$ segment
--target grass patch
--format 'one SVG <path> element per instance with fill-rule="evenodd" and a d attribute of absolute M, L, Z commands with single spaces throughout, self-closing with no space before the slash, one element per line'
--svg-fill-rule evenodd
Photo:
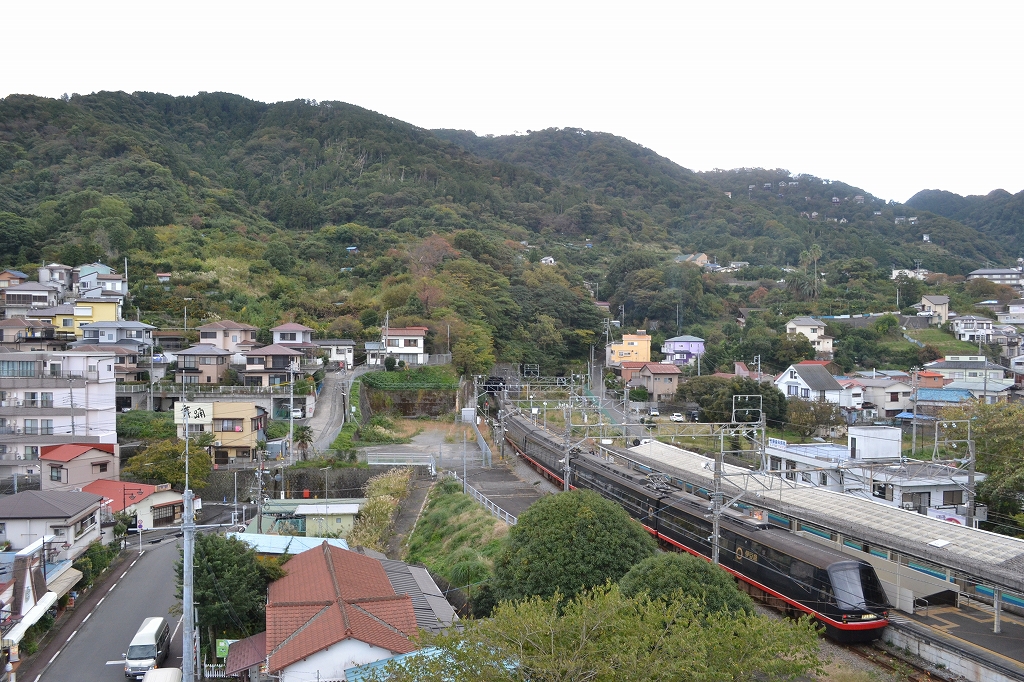
<path fill-rule="evenodd" d="M 469 496 L 463 494 L 461 484 L 450 479 L 438 484 L 431 490 L 422 514 L 408 542 L 406 561 L 423 564 L 433 572 L 445 578 L 455 587 L 469 586 L 491 578 L 495 558 L 503 548 L 508 526 L 494 517 Z M 474 590 L 469 587 L 466 591 L 472 599 Z"/>
<path fill-rule="evenodd" d="M 392 533 L 395 514 L 401 501 L 408 493 L 411 471 L 406 468 L 401 469 L 397 468 L 369 479 L 365 487 L 367 500 L 360 510 L 348 540 L 351 545 L 367 547 L 381 552 L 385 551 L 386 544 Z"/>
<path fill-rule="evenodd" d="M 364 374 L 360 379 L 369 387 L 382 390 L 406 390 L 421 389 L 444 390 L 457 390 L 459 385 L 459 379 L 452 367 L 447 365 L 421 367 L 410 370 L 398 370 L 387 372 L 375 372 Z"/>
<path fill-rule="evenodd" d="M 951 333 L 935 328 L 928 329 L 911 329 L 906 331 L 907 335 L 918 341 L 932 346 L 944 355 L 977 355 L 977 345 L 957 340 Z"/>

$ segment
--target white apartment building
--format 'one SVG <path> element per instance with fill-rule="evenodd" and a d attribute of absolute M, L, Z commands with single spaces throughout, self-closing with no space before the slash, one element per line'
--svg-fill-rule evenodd
<path fill-rule="evenodd" d="M 43 446 L 71 443 L 116 443 L 115 355 L 104 351 L 34 351 L 30 352 L 0 352 L 0 476 L 39 473 L 39 456 Z"/>

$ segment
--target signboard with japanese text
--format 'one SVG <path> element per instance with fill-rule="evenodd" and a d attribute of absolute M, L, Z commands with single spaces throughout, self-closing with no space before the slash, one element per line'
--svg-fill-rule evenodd
<path fill-rule="evenodd" d="M 185 423 L 187 410 L 187 420 L 190 425 L 203 424 L 208 424 L 212 425 L 213 417 L 213 403 L 187 402 L 175 402 L 173 410 L 175 424 L 180 425 Z"/>

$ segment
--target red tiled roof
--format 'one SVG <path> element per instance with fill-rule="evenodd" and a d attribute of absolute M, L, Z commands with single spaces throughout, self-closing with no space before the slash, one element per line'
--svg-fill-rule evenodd
<path fill-rule="evenodd" d="M 416 649 L 409 638 L 417 629 L 411 598 L 407 595 L 396 595 L 379 560 L 325 544 L 298 554 L 286 564 L 287 575 L 271 584 L 266 614 L 267 628 L 266 650 L 273 673 L 332 645 L 350 638 L 397 653 L 408 653 Z"/>
<path fill-rule="evenodd" d="M 244 355 L 251 357 L 260 357 L 276 355 L 297 356 L 303 355 L 302 353 L 293 349 L 280 344 L 272 344 L 245 352 Z"/>
<path fill-rule="evenodd" d="M 264 661 L 266 649 L 266 631 L 255 635 L 229 644 L 225 675 L 232 676 Z"/>
<path fill-rule="evenodd" d="M 816 360 L 803 360 L 796 364 L 803 365 L 819 365 L 824 366 L 830 364 L 830 361 Z M 823 338 L 822 336 L 818 338 Z"/>
<path fill-rule="evenodd" d="M 68 462 L 94 449 L 113 454 L 115 450 L 115 444 L 110 444 L 98 443 L 96 444 L 67 444 L 52 446 L 43 446 L 41 449 L 40 460 Z"/>
<path fill-rule="evenodd" d="M 622 368 L 631 369 L 639 369 L 648 363 L 640 361 L 626 361 L 622 362 L 618 365 Z"/>
<path fill-rule="evenodd" d="M 278 326 L 270 329 L 272 331 L 313 331 L 313 329 L 298 323 L 290 322 Z"/>
<path fill-rule="evenodd" d="M 156 486 L 104 479 L 99 479 L 82 488 L 83 492 L 87 492 L 99 495 L 110 501 L 110 510 L 115 513 L 124 510 L 126 506 L 130 506 L 143 500 L 156 492 Z"/>

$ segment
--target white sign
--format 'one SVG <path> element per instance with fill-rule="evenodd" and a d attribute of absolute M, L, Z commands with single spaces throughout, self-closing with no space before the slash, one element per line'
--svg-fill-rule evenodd
<path fill-rule="evenodd" d="M 213 403 L 185 402 L 175 402 L 173 407 L 174 421 L 175 424 L 185 424 L 185 412 L 187 411 L 188 424 L 212 424 L 213 416 Z"/>
<path fill-rule="evenodd" d="M 788 442 L 786 440 L 777 438 L 769 438 L 768 443 L 769 447 L 781 448 L 784 449 L 788 446 Z"/>

